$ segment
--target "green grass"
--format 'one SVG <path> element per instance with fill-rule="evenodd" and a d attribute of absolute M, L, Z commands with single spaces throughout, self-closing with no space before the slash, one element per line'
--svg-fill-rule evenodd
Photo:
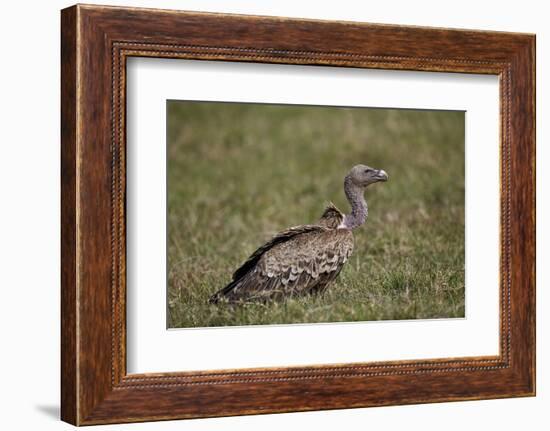
<path fill-rule="evenodd" d="M 462 112 L 421 111 L 384 109 L 310 107 L 170 101 L 167 106 L 168 115 L 168 327 L 187 327 L 457 317 L 464 317 L 464 116 Z M 291 226 L 315 222 L 328 201 L 333 201 L 342 211 L 349 211 L 343 191 L 343 179 L 348 170 L 358 162 L 386 170 L 390 178 L 388 182 L 375 184 L 367 190 L 369 217 L 366 224 L 355 231 L 355 250 L 336 282 L 323 295 L 291 299 L 281 302 L 235 306 L 208 304 L 208 297 L 230 281 L 231 274 L 254 250 L 276 232 Z"/>

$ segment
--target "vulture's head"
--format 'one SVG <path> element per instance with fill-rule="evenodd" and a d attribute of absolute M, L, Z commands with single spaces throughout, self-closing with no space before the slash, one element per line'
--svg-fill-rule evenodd
<path fill-rule="evenodd" d="M 351 181 L 355 185 L 361 187 L 366 187 L 371 184 L 381 181 L 387 181 L 388 177 L 387 173 L 383 170 L 375 169 L 365 165 L 355 165 L 346 177 L 346 181 Z"/>

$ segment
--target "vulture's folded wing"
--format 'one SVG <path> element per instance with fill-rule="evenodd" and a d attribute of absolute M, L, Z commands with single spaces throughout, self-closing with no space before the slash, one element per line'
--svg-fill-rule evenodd
<path fill-rule="evenodd" d="M 304 293 L 322 289 L 337 276 L 342 267 L 352 253 L 353 247 L 353 237 L 351 231 L 344 229 L 329 229 L 318 226 L 314 229 L 310 228 L 302 230 L 281 241 L 273 241 L 258 250 L 235 274 L 234 280 L 212 298 L 214 303 L 223 297 L 231 302 L 240 301 L 258 300 Z"/>
<path fill-rule="evenodd" d="M 318 225 L 302 225 L 300 226 L 293 227 L 278 233 L 271 239 L 259 248 L 245 261 L 243 265 L 236 270 L 233 275 L 233 280 L 237 280 L 247 273 L 252 268 L 256 265 L 263 254 L 277 245 L 288 241 L 299 235 L 312 232 L 322 232 L 328 229 Z"/>

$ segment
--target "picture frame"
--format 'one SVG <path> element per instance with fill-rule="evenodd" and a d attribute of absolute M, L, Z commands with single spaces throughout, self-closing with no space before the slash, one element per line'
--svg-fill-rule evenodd
<path fill-rule="evenodd" d="M 75 5 L 61 12 L 61 260 L 61 419 L 75 425 L 83 425 L 407 404 L 527 396 L 535 396 L 535 35 L 526 34 L 353 23 L 85 5 Z M 499 355 L 487 357 L 468 356 L 436 359 L 240 369 L 128 374 L 126 368 L 126 82 L 126 60 L 131 57 L 145 57 L 377 69 L 488 74 L 500 77 L 500 212 L 500 238 L 500 308 Z"/>

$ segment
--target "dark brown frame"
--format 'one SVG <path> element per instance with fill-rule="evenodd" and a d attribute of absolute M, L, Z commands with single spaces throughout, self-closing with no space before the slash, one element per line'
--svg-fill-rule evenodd
<path fill-rule="evenodd" d="M 535 395 L 535 35 L 321 21 L 79 5 L 62 10 L 61 42 L 62 54 L 62 152 L 62 326 L 61 419 L 77 425 L 374 406 Z M 500 76 L 501 136 L 501 172 L 500 355 L 493 357 L 470 357 L 415 361 L 347 364 L 300 367 L 127 375 L 125 362 L 125 66 L 128 56 L 136 56 L 351 67 L 492 74 Z"/>

